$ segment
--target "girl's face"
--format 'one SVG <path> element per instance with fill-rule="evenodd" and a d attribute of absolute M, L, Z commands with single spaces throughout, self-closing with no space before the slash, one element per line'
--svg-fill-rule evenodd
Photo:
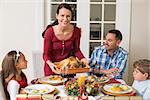
<path fill-rule="evenodd" d="M 24 55 L 21 53 L 20 54 L 16 67 L 18 69 L 26 69 L 27 67 L 27 60 L 26 60 Z"/>
<path fill-rule="evenodd" d="M 72 17 L 72 15 L 71 11 L 65 8 L 62 8 L 60 9 L 58 14 L 56 14 L 56 18 L 58 19 L 59 26 L 60 25 L 64 27 L 69 25 Z"/>
<path fill-rule="evenodd" d="M 137 68 L 134 68 L 133 74 L 134 80 L 143 81 L 147 79 L 147 73 L 144 73 L 144 74 L 140 72 Z"/>

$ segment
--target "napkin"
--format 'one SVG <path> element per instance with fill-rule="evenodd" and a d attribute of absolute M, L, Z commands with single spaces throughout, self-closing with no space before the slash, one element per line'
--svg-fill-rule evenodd
<path fill-rule="evenodd" d="M 27 94 L 17 94 L 16 96 L 16 100 L 27 100 Z"/>
<path fill-rule="evenodd" d="M 41 95 L 39 94 L 34 95 L 36 94 L 30 94 L 29 93 L 28 98 L 27 100 L 41 100 Z"/>
<path fill-rule="evenodd" d="M 113 78 L 109 80 L 111 81 L 108 82 L 108 84 L 113 83 L 122 83 L 118 81 Z"/>
<path fill-rule="evenodd" d="M 42 96 L 42 100 L 53 100 L 54 99 L 54 95 L 50 94 L 45 94 L 43 95 Z"/>

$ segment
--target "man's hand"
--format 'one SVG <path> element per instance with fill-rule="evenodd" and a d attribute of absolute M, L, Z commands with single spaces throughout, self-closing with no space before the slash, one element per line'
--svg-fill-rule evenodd
<path fill-rule="evenodd" d="M 119 73 L 119 69 L 117 68 L 112 68 L 106 71 L 106 76 L 110 78 L 114 78 L 114 76 L 115 76 Z"/>
<path fill-rule="evenodd" d="M 106 71 L 108 72 L 105 74 L 111 74 L 115 75 L 118 74 L 119 70 L 118 68 L 112 68 Z"/>

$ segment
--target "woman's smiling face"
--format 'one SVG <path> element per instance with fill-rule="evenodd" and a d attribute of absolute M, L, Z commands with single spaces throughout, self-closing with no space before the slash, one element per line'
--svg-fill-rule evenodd
<path fill-rule="evenodd" d="M 65 8 L 62 8 L 60 9 L 58 14 L 56 14 L 56 19 L 57 17 L 58 22 L 60 25 L 65 27 L 65 26 L 69 25 L 72 18 L 72 14 L 71 11 Z"/>

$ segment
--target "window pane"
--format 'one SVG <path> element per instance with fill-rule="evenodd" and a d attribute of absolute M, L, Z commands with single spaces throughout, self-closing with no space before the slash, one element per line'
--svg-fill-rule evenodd
<path fill-rule="evenodd" d="M 52 21 L 56 19 L 56 13 L 58 6 L 58 4 L 52 4 L 51 13 L 51 19 Z M 72 21 L 76 21 L 76 17 L 77 19 L 76 15 L 76 11 L 77 13 L 76 8 L 76 4 L 70 4 L 71 7 L 73 11 L 73 16 Z"/>
<path fill-rule="evenodd" d="M 104 39 L 107 39 L 105 38 L 109 30 L 115 29 L 115 24 L 113 23 L 105 23 L 104 26 Z"/>
<path fill-rule="evenodd" d="M 94 23 L 90 24 L 90 40 L 100 40 L 101 38 L 101 24 L 100 23 L 96 24 L 98 23 L 94 24 L 92 24 Z"/>
<path fill-rule="evenodd" d="M 102 2 L 102 0 L 90 0 L 90 2 Z"/>
<path fill-rule="evenodd" d="M 102 5 L 100 4 L 91 4 L 90 7 L 90 21 L 101 21 L 102 17 Z"/>
<path fill-rule="evenodd" d="M 76 23 L 70 23 L 75 26 L 76 26 Z"/>
<path fill-rule="evenodd" d="M 77 8 L 76 4 L 70 4 L 71 7 L 73 11 L 73 17 L 72 21 L 76 21 L 76 20 L 77 16 L 76 18 L 77 14 Z"/>
<path fill-rule="evenodd" d="M 116 13 L 116 5 L 112 4 L 105 4 L 104 7 L 104 20 L 107 21 L 115 21 Z"/>
<path fill-rule="evenodd" d="M 64 0 L 67 2 L 77 2 L 77 0 Z"/>
<path fill-rule="evenodd" d="M 93 53 L 94 48 L 101 45 L 101 42 L 90 42 L 90 46 L 88 47 L 90 47 L 89 56 L 91 56 L 92 51 Z"/>
<path fill-rule="evenodd" d="M 58 4 L 52 4 L 51 7 L 52 5 L 51 10 L 51 21 L 54 21 L 56 18 L 56 13 L 58 6 Z"/>
<path fill-rule="evenodd" d="M 51 2 L 62 2 L 64 0 L 51 0 Z"/>
<path fill-rule="evenodd" d="M 105 2 L 116 2 L 116 0 L 105 0 Z"/>

